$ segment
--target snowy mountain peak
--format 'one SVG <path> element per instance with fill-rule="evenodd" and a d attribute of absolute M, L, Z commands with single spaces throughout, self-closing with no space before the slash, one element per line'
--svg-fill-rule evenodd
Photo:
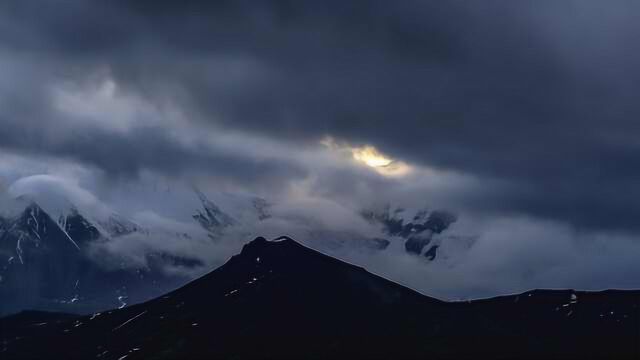
<path fill-rule="evenodd" d="M 219 234 L 223 229 L 236 224 L 236 221 L 230 216 L 224 212 L 214 203 L 207 198 L 205 194 L 195 188 L 196 193 L 201 201 L 202 209 L 198 209 L 196 213 L 193 217 L 203 228 L 213 234 Z"/>
<path fill-rule="evenodd" d="M 440 234 L 449 228 L 450 225 L 457 221 L 457 217 L 450 212 L 439 210 L 432 211 L 424 209 L 418 211 L 412 215 L 404 209 L 400 208 L 396 209 L 387 206 L 380 211 L 365 210 L 361 212 L 362 217 L 372 223 L 379 225 L 385 235 L 392 237 L 397 237 L 405 240 L 405 248 L 407 252 L 424 256 L 433 261 L 437 255 L 437 251 L 440 245 L 434 242 L 434 235 Z"/>
<path fill-rule="evenodd" d="M 3 219 L 2 224 L 3 229 L 0 232 L 0 250 L 4 253 L 10 254 L 19 260 L 20 264 L 25 264 L 28 258 L 32 255 L 38 253 L 45 248 L 57 247 L 59 242 L 67 250 L 80 250 L 78 243 L 72 239 L 66 231 L 56 222 L 35 202 L 31 202 L 17 217 L 10 219 Z"/>
<path fill-rule="evenodd" d="M 65 232 L 75 241 L 80 244 L 84 244 L 102 238 L 103 236 L 99 229 L 89 220 L 85 218 L 75 207 L 71 209 L 68 215 L 61 215 L 58 221 L 58 223 Z"/>

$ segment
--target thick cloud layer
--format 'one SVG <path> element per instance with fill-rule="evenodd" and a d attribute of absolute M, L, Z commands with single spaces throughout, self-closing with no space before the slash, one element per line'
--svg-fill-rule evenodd
<path fill-rule="evenodd" d="M 351 142 L 372 144 L 393 156 L 411 162 L 508 182 L 511 186 L 495 201 L 480 205 L 488 210 L 515 211 L 569 222 L 579 227 L 636 230 L 640 196 L 633 186 L 638 179 L 637 118 L 638 47 L 635 40 L 639 29 L 633 15 L 640 9 L 633 1 L 616 1 L 605 5 L 598 1 L 469 3 L 465 2 L 403 2 L 399 4 L 332 1 L 315 4 L 286 1 L 253 2 L 157 1 L 118 2 L 46 1 L 35 3 L 11 1 L 1 4 L 1 40 L 4 62 L 2 96 L 7 104 L 0 115 L 4 125 L 0 133 L 3 147 L 78 158 L 112 173 L 132 173 L 148 167 L 173 172 L 210 163 L 217 166 L 227 158 L 238 167 L 222 167 L 234 177 L 247 179 L 248 174 L 278 172 L 302 175 L 293 168 L 274 160 L 235 159 L 235 154 L 214 154 L 178 145 L 166 128 L 137 128 L 123 136 L 78 130 L 74 137 L 51 137 L 58 124 L 46 91 L 63 81 L 86 83 L 102 76 L 110 77 L 126 92 L 130 91 L 157 106 L 170 105 L 178 108 L 189 122 L 200 121 L 220 129 L 247 132 L 302 146 L 328 135 Z"/>
<path fill-rule="evenodd" d="M 640 193 L 635 186 L 640 178 L 640 154 L 637 142 L 639 106 L 635 98 L 640 83 L 637 2 L 621 0 L 604 3 L 596 0 L 471 2 L 467 1 L 326 1 L 317 3 L 293 1 L 50 1 L 8 1 L 0 3 L 0 173 L 7 184 L 21 177 L 40 173 L 89 172 L 96 192 L 104 195 L 147 177 L 169 178 L 213 190 L 238 190 L 275 198 L 281 203 L 333 202 L 352 210 L 387 202 L 404 206 L 446 208 L 497 227 L 512 228 L 495 219 L 526 219 L 538 227 L 555 226 L 584 235 L 556 236 L 578 242 L 605 233 L 599 239 L 626 244 L 639 231 Z M 402 177 L 387 176 L 355 162 L 344 149 L 369 145 L 413 169 Z M 319 143 L 329 137 L 338 145 L 327 148 Z M 514 245 L 532 240 L 513 234 Z"/>

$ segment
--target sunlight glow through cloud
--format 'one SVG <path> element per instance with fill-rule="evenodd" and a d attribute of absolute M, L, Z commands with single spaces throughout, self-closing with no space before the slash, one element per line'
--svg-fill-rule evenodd
<path fill-rule="evenodd" d="M 353 158 L 358 161 L 362 162 L 371 167 L 377 168 L 380 167 L 385 167 L 391 164 L 394 161 L 382 154 L 373 147 L 371 146 L 363 146 L 365 147 L 355 148 L 351 149 L 353 154 Z"/>
<path fill-rule="evenodd" d="M 356 162 L 370 167 L 378 173 L 385 176 L 392 177 L 400 177 L 411 173 L 412 167 L 401 161 L 392 158 L 382 153 L 373 146 L 371 145 L 366 145 L 358 147 L 351 146 L 347 144 L 338 144 L 332 137 L 328 137 L 320 142 L 325 146 L 334 151 L 342 152 L 350 155 Z"/>

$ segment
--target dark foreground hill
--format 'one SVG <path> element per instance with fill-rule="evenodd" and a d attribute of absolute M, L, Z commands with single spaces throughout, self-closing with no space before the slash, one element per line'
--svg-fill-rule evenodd
<path fill-rule="evenodd" d="M 539 290 L 521 294 L 471 302 L 449 303 L 430 298 L 354 266 L 309 249 L 287 238 L 273 242 L 258 238 L 244 247 L 241 253 L 213 272 L 163 297 L 132 307 L 79 317 L 47 313 L 27 312 L 0 320 L 0 359 L 287 359 L 512 359 L 640 359 L 640 291 L 608 291 L 596 293 Z"/>

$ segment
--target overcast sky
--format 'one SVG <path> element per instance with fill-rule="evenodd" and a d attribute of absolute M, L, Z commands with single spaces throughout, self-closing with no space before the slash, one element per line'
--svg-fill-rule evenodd
<path fill-rule="evenodd" d="M 0 186 L 7 187 L 22 177 L 49 173 L 78 182 L 101 198 L 156 179 L 171 183 L 195 184 L 204 189 L 256 194 L 276 203 L 295 203 L 296 209 L 306 208 L 330 228 L 334 206 L 355 211 L 388 202 L 401 207 L 445 208 L 460 214 L 459 230 L 485 240 L 475 254 L 493 267 L 476 280 L 477 287 L 509 289 L 525 286 L 638 286 L 623 275 L 640 270 L 631 256 L 639 253 L 640 209 L 640 101 L 640 44 L 640 4 L 636 1 L 375 1 L 154 1 L 7 0 L 0 2 Z M 562 267 L 536 280 L 534 273 L 568 262 L 575 263 L 571 276 L 559 277 Z M 492 287 L 506 271 L 524 273 Z M 387 164 L 373 168 L 369 159 Z M 419 288 L 420 278 L 407 281 Z"/>

